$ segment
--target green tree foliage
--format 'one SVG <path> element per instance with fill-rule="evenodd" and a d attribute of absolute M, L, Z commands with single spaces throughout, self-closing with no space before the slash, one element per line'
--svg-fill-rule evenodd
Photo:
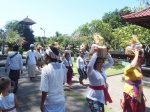
<path fill-rule="evenodd" d="M 136 25 L 127 25 L 129 26 L 121 27 L 114 29 L 113 36 L 114 37 L 113 44 L 115 47 L 115 44 L 117 49 L 121 48 L 125 48 L 128 44 L 131 39 L 133 34 L 138 36 L 139 41 L 143 44 L 148 44 L 150 41 L 150 30 Z"/>
<path fill-rule="evenodd" d="M 17 43 L 17 42 L 20 38 L 20 36 L 17 32 L 12 30 L 8 30 L 7 33 L 5 42 L 10 43 L 8 44 L 13 44 Z"/>
<path fill-rule="evenodd" d="M 20 44 L 21 45 L 19 42 L 19 40 L 23 40 L 24 38 L 19 35 L 17 31 L 9 30 L 7 30 L 5 39 L 5 43 L 9 45 L 9 46 L 11 49 L 13 45 L 16 44 Z"/>
<path fill-rule="evenodd" d="M 0 29 L 0 46 L 2 46 L 2 41 L 4 37 L 4 36 L 3 33 L 4 35 L 4 30 L 2 29 Z"/>
<path fill-rule="evenodd" d="M 113 39 L 112 30 L 111 26 L 106 23 L 105 23 L 100 20 L 94 20 L 89 23 L 84 24 L 82 25 L 77 29 L 73 32 L 72 36 L 76 34 L 78 32 L 81 34 L 77 37 L 75 37 L 78 44 L 81 45 L 83 41 L 85 44 L 87 44 L 91 45 L 93 39 L 92 38 L 92 37 L 94 33 L 98 33 L 101 34 L 101 35 L 104 39 L 105 40 L 105 44 L 109 47 L 112 47 L 110 46 L 111 44 L 111 40 Z M 82 41 L 81 42 L 81 38 L 82 38 L 86 37 L 86 39 Z"/>
<path fill-rule="evenodd" d="M 123 14 L 131 12 L 131 9 L 128 7 L 124 7 L 124 8 L 120 10 L 116 9 L 115 11 L 111 12 L 105 13 L 103 17 L 102 16 L 102 21 L 109 24 L 113 29 L 124 26 L 129 25 L 127 23 L 121 20 L 120 14 Z"/>
<path fill-rule="evenodd" d="M 7 22 L 7 24 L 5 26 L 6 31 L 7 30 L 8 30 L 12 29 L 10 30 L 14 31 L 19 29 L 19 24 L 18 26 L 19 21 L 15 20 L 11 20 L 13 21 Z"/>
<path fill-rule="evenodd" d="M 149 36 L 150 32 L 149 30 L 135 25 L 131 25 L 126 22 L 121 20 L 120 15 L 120 14 L 124 14 L 139 10 L 141 7 L 136 8 L 132 9 L 128 7 L 124 7 L 124 8 L 119 10 L 117 9 L 111 12 L 105 13 L 101 20 L 93 20 L 80 26 L 73 32 L 71 36 L 70 36 L 66 34 L 61 34 L 61 33 L 57 31 L 55 36 L 47 37 L 34 37 L 33 32 L 29 27 L 30 26 L 18 24 L 20 22 L 16 21 L 12 21 L 7 23 L 5 27 L 8 36 L 7 39 L 7 43 L 12 44 L 14 44 L 17 40 L 19 37 L 18 33 L 19 34 L 24 37 L 27 42 L 28 40 L 25 51 L 29 49 L 29 45 L 35 41 L 35 44 L 38 45 L 38 44 L 44 47 L 54 44 L 57 41 L 59 45 L 62 50 L 69 48 L 75 52 L 79 52 L 75 49 L 79 49 L 80 45 L 83 43 L 89 46 L 92 44 L 93 40 L 93 34 L 95 33 L 99 33 L 104 39 L 104 44 L 108 47 L 114 50 L 118 49 L 123 48 L 128 44 L 128 40 L 130 40 L 132 35 L 133 34 L 138 35 L 139 39 L 142 44 L 146 44 L 150 42 L 150 38 Z M 0 33 L 3 32 L 1 28 Z"/>
<path fill-rule="evenodd" d="M 34 43 L 34 37 L 33 32 L 30 28 L 29 26 L 24 24 L 25 25 L 19 24 L 19 21 L 14 20 L 9 22 L 5 25 L 6 32 L 10 30 L 11 30 L 12 33 L 13 31 L 18 33 L 21 37 L 25 37 L 23 38 L 28 42 L 24 44 L 23 47 L 26 51 L 27 50 L 29 49 L 29 45 L 32 43 Z M 13 39 L 9 40 L 11 39 L 8 40 L 10 41 Z"/>
<path fill-rule="evenodd" d="M 33 32 L 28 25 L 23 25 L 23 28 L 21 32 L 22 32 L 21 35 L 21 36 L 26 38 L 24 39 L 28 42 L 24 44 L 23 47 L 25 50 L 25 51 L 29 50 L 30 43 L 31 44 L 33 44 L 35 42 Z"/>

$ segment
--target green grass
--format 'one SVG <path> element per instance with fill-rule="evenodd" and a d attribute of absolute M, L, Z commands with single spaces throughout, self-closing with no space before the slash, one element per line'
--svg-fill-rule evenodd
<path fill-rule="evenodd" d="M 107 76 L 116 74 L 123 73 L 124 67 L 122 64 L 123 63 L 115 62 L 112 67 L 106 70 L 106 72 Z M 74 58 L 72 58 L 73 62 L 73 70 L 75 75 L 78 74 L 77 68 L 76 65 L 76 61 L 75 63 Z"/>
<path fill-rule="evenodd" d="M 106 72 L 107 76 L 116 74 L 123 73 L 124 69 L 124 67 L 121 63 L 117 62 L 115 62 L 113 66 L 110 68 L 106 70 Z"/>
<path fill-rule="evenodd" d="M 115 62 L 112 67 L 106 70 L 106 72 L 107 76 L 116 74 L 123 73 L 124 67 L 122 64 L 123 63 Z M 76 62 L 74 61 L 74 57 L 72 60 L 73 60 L 73 69 L 74 75 L 77 75 L 78 73 L 76 65 Z"/>

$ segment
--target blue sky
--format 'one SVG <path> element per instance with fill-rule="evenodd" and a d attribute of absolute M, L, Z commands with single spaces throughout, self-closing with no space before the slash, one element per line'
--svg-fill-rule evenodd
<path fill-rule="evenodd" d="M 1 0 L 0 3 L 0 28 L 4 29 L 4 27 L 8 21 L 16 20 L 20 21 L 27 17 L 28 15 L 28 17 L 36 22 L 37 23 L 31 27 L 34 31 L 34 35 L 37 36 L 44 36 L 44 32 L 39 28 L 42 27 L 45 31 L 45 36 L 49 37 L 55 35 L 55 32 L 58 31 L 63 34 L 70 34 L 81 25 L 85 24 L 86 22 L 90 22 L 93 20 L 97 19 L 101 19 L 104 14 L 110 12 L 114 11 L 116 9 L 121 9 L 125 7 L 126 6 L 132 7 L 139 6 L 140 4 L 139 0 Z"/>

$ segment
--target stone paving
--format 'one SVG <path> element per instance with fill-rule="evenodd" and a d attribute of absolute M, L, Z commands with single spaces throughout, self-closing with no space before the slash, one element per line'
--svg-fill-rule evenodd
<path fill-rule="evenodd" d="M 26 68 L 24 68 L 24 72 L 21 76 L 21 78 L 19 81 L 19 90 L 16 95 L 19 101 L 19 108 L 16 110 L 19 112 L 40 112 L 40 107 L 41 93 L 39 90 L 40 79 L 35 80 L 37 81 L 32 82 L 29 80 L 26 72 Z M 121 74 L 122 75 L 117 75 L 108 77 L 107 81 L 109 85 L 109 92 L 111 95 L 113 102 L 113 103 L 106 105 L 111 108 L 116 112 L 122 112 L 122 110 L 119 104 L 120 99 L 123 98 L 122 92 L 123 90 L 124 82 L 121 81 L 123 75 Z M 65 96 L 66 98 L 66 112 L 90 112 L 88 106 L 80 102 L 77 102 L 74 98 L 69 96 Z M 79 85 L 78 80 L 78 75 L 73 77 L 73 91 L 82 95 L 85 97 L 86 89 L 86 88 L 88 84 L 88 80 L 84 80 L 84 82 L 86 86 L 82 87 Z M 147 99 L 146 106 L 146 112 L 150 112 L 150 88 L 148 88 L 144 87 L 144 93 Z M 0 76 L 8 76 L 8 73 L 4 73 L 4 68 L 2 67 L 0 67 Z M 40 71 L 37 71 L 37 74 L 40 74 Z"/>

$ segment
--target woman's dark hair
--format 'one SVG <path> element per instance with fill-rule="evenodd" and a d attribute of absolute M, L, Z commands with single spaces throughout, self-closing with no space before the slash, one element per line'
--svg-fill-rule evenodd
<path fill-rule="evenodd" d="M 69 53 L 65 53 L 65 58 L 68 54 L 69 56 Z"/>
<path fill-rule="evenodd" d="M 7 77 L 1 77 L 0 80 L 0 91 L 1 91 L 5 90 L 7 86 L 11 83 L 11 80 Z"/>
<path fill-rule="evenodd" d="M 97 58 L 94 64 L 94 69 L 96 69 L 96 65 L 98 60 L 101 59 L 103 62 L 104 64 L 104 58 L 97 57 Z"/>

